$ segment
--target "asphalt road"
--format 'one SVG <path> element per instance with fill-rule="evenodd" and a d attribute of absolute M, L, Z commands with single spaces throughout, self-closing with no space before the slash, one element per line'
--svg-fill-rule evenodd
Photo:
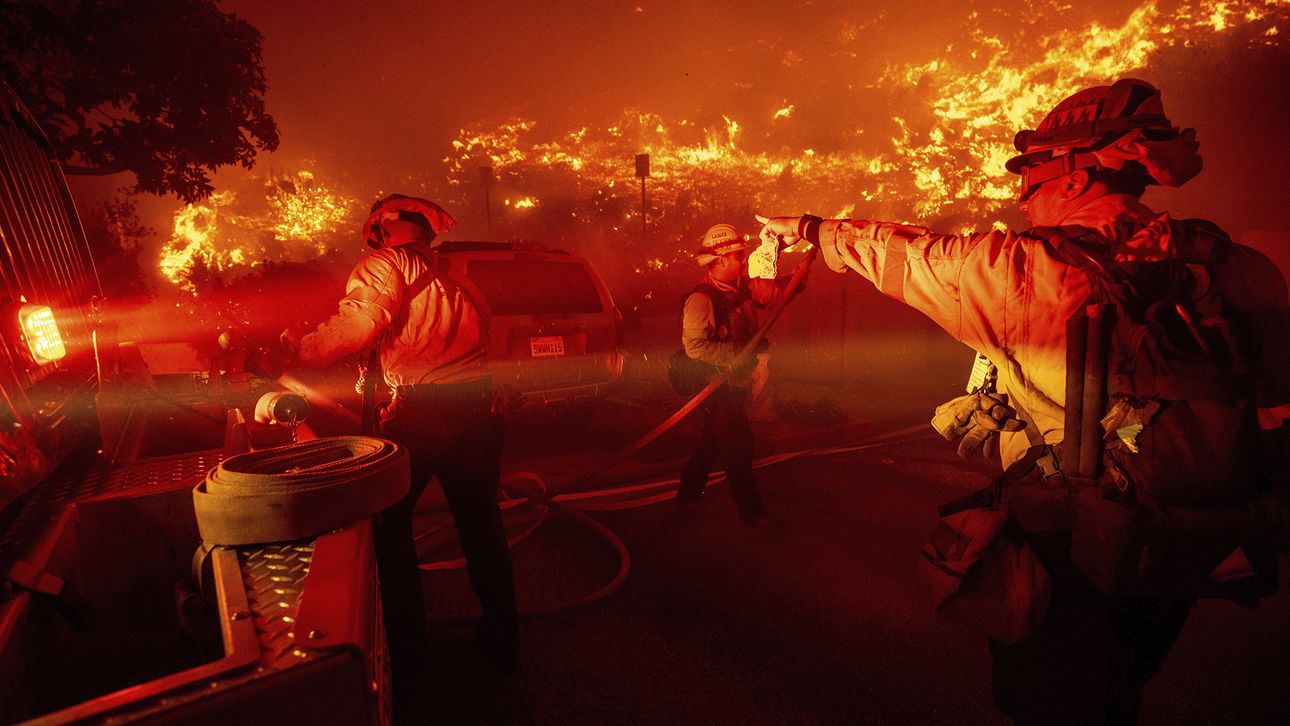
<path fill-rule="evenodd" d="M 850 453 L 792 460 L 758 471 L 763 496 L 778 520 L 756 528 L 740 524 L 723 485 L 713 485 L 698 505 L 682 506 L 670 501 L 592 515 L 617 535 L 631 552 L 631 569 L 623 588 L 598 604 L 530 620 L 523 625 L 522 671 L 511 678 L 491 675 L 474 649 L 469 628 L 445 623 L 432 628 L 435 662 L 416 688 L 395 695 L 399 723 L 683 724 L 985 724 L 1008 723 L 991 706 L 985 640 L 934 615 L 915 558 L 935 519 L 934 506 L 986 483 L 990 467 L 965 465 L 928 429 L 885 444 Z M 1146 691 L 1143 724 L 1290 724 L 1290 597 L 1283 593 L 1252 611 L 1224 602 L 1202 602 L 1162 672 Z M 522 607 L 541 610 L 595 591 L 614 576 L 619 563 L 608 541 L 569 515 L 553 512 L 514 549 Z M 648 403 L 601 415 L 581 431 L 541 422 L 515 423 L 505 468 L 541 472 L 556 487 L 585 466 L 603 460 L 655 420 L 660 406 Z M 764 451 L 785 451 L 867 439 L 916 421 L 852 419 L 844 424 L 783 423 L 760 427 Z M 425 574 L 431 616 L 438 618 L 469 614 L 474 607 L 463 574 L 458 570 Z M 639 481 L 675 468 L 693 432 L 681 430 L 618 471 L 619 480 Z M 430 559 L 453 556 L 451 549 L 428 542 Z M 532 514 L 510 517 L 515 532 L 532 522 Z M 594 424 L 608 414 L 616 424 Z"/>

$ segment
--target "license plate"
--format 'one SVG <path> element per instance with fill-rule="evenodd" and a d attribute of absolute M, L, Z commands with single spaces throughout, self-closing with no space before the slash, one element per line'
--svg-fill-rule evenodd
<path fill-rule="evenodd" d="M 530 338 L 531 357 L 560 356 L 565 355 L 564 337 L 560 336 L 543 336 Z"/>

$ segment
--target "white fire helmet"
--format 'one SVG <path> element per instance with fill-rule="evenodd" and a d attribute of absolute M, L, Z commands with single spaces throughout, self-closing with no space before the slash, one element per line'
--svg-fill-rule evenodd
<path fill-rule="evenodd" d="M 722 223 L 711 226 L 705 233 L 701 243 L 701 248 L 696 254 L 696 261 L 701 266 L 709 264 L 721 256 L 732 252 L 749 250 L 757 246 L 744 239 L 733 225 Z"/>
<path fill-rule="evenodd" d="M 384 220 L 399 220 L 415 223 L 426 229 L 428 239 L 433 239 L 437 234 L 451 229 L 456 223 L 455 219 L 438 205 L 425 199 L 398 194 L 392 194 L 379 200 L 372 205 L 369 216 L 364 224 L 362 232 L 364 241 L 370 246 L 378 249 L 385 245 L 380 222 Z"/>
<path fill-rule="evenodd" d="M 1079 169 L 1121 170 L 1131 163 L 1139 165 L 1150 183 L 1177 187 L 1194 177 L 1203 167 L 1194 130 L 1174 127 L 1165 115 L 1159 90 L 1146 81 L 1125 78 L 1110 85 L 1085 89 L 1063 100 L 1044 119 L 1037 129 L 1018 131 L 1013 144 L 1020 153 L 1005 164 L 1008 171 L 1021 175 L 1023 202 L 1041 184 Z"/>

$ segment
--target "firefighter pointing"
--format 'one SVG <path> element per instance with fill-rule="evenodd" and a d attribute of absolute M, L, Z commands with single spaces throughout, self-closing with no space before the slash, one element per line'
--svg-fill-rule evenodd
<path fill-rule="evenodd" d="M 945 236 L 914 226 L 867 220 L 823 220 L 813 216 L 762 218 L 763 233 L 816 244 L 831 270 L 858 272 L 887 295 L 923 312 L 956 338 L 982 353 L 997 370 L 997 391 L 982 388 L 938 411 L 938 429 L 970 438 L 970 448 L 997 448 L 1005 471 L 987 505 L 1020 522 L 1026 533 L 1023 549 L 1043 564 L 1031 584 L 1035 595 L 1029 628 L 991 639 L 995 703 L 1020 723 L 1126 723 L 1136 720 L 1140 693 L 1176 640 L 1201 589 L 1222 569 L 1268 571 L 1256 545 L 1284 527 L 1285 445 L 1290 398 L 1286 286 L 1280 271 L 1263 255 L 1233 242 L 1211 222 L 1172 219 L 1139 201 L 1149 185 L 1181 186 L 1202 169 L 1194 132 L 1171 125 L 1155 86 L 1127 79 L 1078 92 L 1054 108 L 1037 129 L 1016 135 L 1017 154 L 1006 166 L 1022 178 L 1021 207 L 1034 227 L 1026 231 Z M 930 544 L 924 553 L 952 572 L 954 548 Z M 1139 525 L 1145 521 L 1179 528 L 1160 527 L 1150 539 Z M 998 623 L 981 621 L 980 631 L 999 634 Z M 950 527 L 942 545 L 962 534 Z"/>
<path fill-rule="evenodd" d="M 430 241 L 456 222 L 434 202 L 395 193 L 375 203 L 363 228 L 364 240 L 376 250 L 361 260 L 351 273 L 337 314 L 304 337 L 290 331 L 283 334 L 284 343 L 307 366 L 322 366 L 346 356 L 369 350 L 394 398 L 380 414 L 379 433 L 407 448 L 411 457 L 412 489 L 406 498 L 380 515 L 375 531 L 381 590 L 394 669 L 408 675 L 419 668 L 424 658 L 425 609 L 411 524 L 413 507 L 432 476 L 438 478 L 456 523 L 472 586 L 484 612 L 477 632 L 481 643 L 503 671 L 517 667 L 517 609 L 510 554 L 497 501 L 502 445 L 502 417 L 493 411 L 491 381 L 484 363 L 489 321 L 488 309 L 473 286 L 440 263 Z"/>

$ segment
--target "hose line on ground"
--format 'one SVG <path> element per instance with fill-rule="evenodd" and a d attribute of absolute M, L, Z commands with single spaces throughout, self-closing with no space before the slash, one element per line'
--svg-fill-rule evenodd
<path fill-rule="evenodd" d="M 508 538 L 512 547 L 530 535 L 545 519 L 549 509 L 559 510 L 606 539 L 614 549 L 619 562 L 616 574 L 607 584 L 589 594 L 556 605 L 524 610 L 520 613 L 524 619 L 533 619 L 599 603 L 611 596 L 621 588 L 630 570 L 631 562 L 630 552 L 621 538 L 601 522 L 588 515 L 586 511 L 607 511 L 643 507 L 671 499 L 674 495 L 670 488 L 679 481 L 672 478 L 597 490 L 585 490 L 542 499 L 542 513 L 518 535 Z M 930 432 L 928 424 L 918 424 L 867 438 L 848 445 L 783 452 L 759 459 L 753 463 L 753 468 L 762 468 L 801 458 L 830 456 L 907 443 L 911 434 Z M 427 571 L 447 570 L 465 567 L 463 558 L 421 564 L 421 569 Z M 475 615 L 431 616 L 430 621 L 442 624 L 462 624 L 474 622 Z M 533 481 L 545 492 L 547 487 L 541 477 L 531 472 L 518 472 L 507 477 L 506 483 L 522 480 Z M 638 493 L 653 492 L 644 496 L 602 504 L 595 503 L 599 499 Z M 452 524 L 452 517 L 446 517 L 417 538 L 421 539 Z M 517 503 L 530 500 L 512 499 L 503 504 L 504 513 L 520 510 Z M 724 471 L 716 471 L 710 477 L 707 486 L 718 484 L 725 478 Z"/>

